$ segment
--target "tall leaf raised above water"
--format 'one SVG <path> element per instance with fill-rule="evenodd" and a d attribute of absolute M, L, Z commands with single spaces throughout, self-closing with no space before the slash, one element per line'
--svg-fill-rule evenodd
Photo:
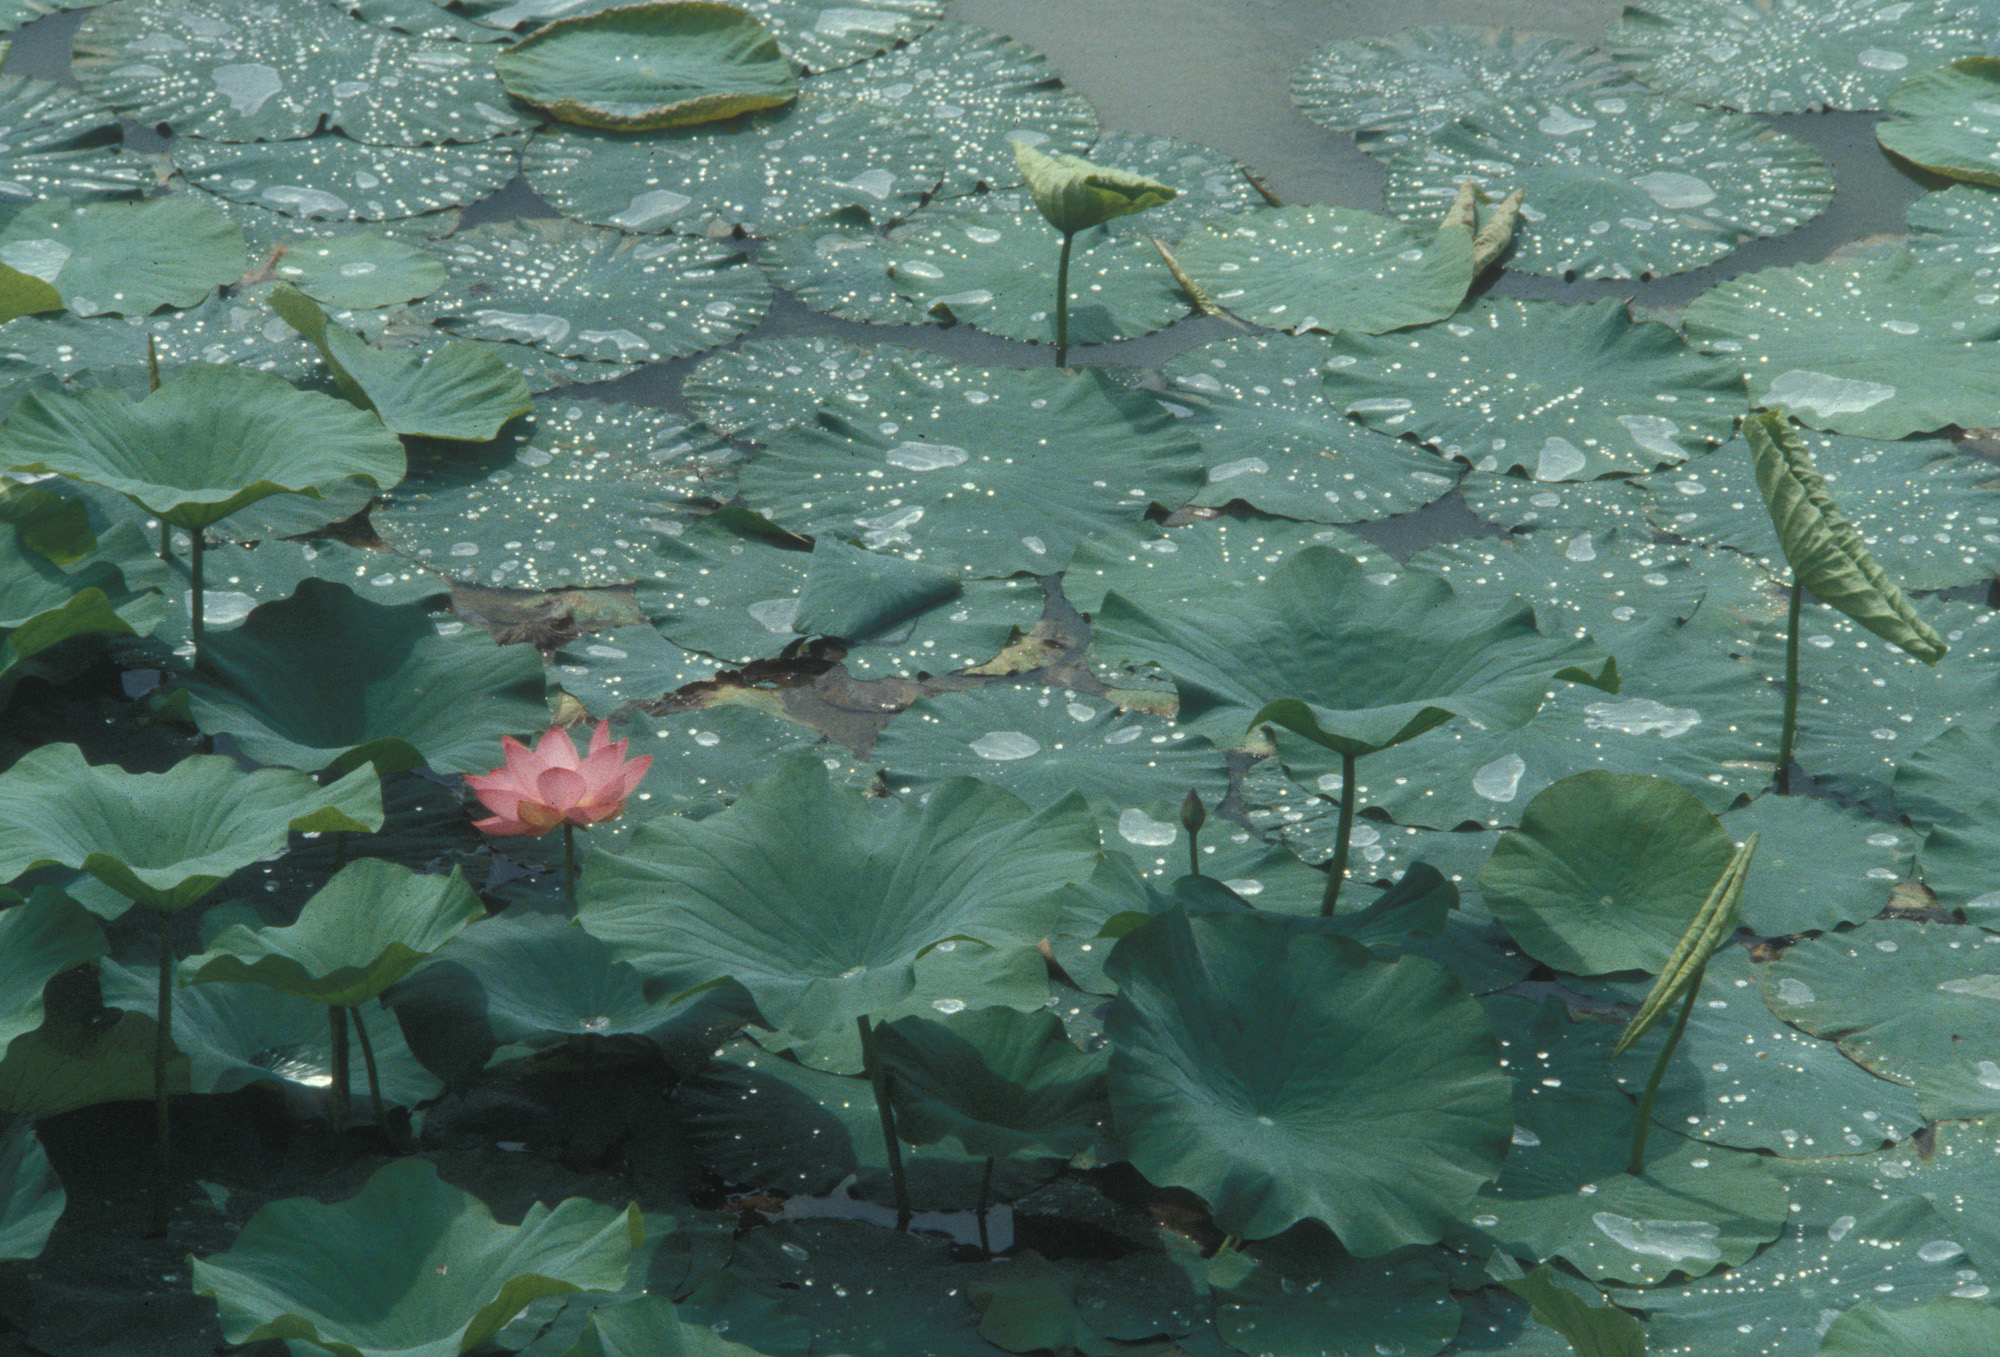
<path fill-rule="evenodd" d="M 1820 600 L 1921 661 L 1934 664 L 1947 652 L 1946 642 L 1919 615 L 1897 585 L 1877 565 L 1855 529 L 1840 512 L 1814 466 L 1810 451 L 1782 411 L 1763 411 L 1746 419 L 1744 432 L 1754 459 L 1759 487 L 1797 581 Z"/>

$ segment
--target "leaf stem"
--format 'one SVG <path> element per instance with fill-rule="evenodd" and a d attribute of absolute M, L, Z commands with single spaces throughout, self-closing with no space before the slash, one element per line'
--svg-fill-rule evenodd
<path fill-rule="evenodd" d="M 173 561 L 171 527 L 169 523 L 162 519 L 159 529 L 159 555 L 162 562 L 170 565 Z"/>
<path fill-rule="evenodd" d="M 330 1119 L 336 1134 L 344 1133 L 348 1124 L 351 1094 L 350 1059 L 345 1006 L 329 1004 L 331 1085 Z"/>
<path fill-rule="evenodd" d="M 156 1159 L 150 1237 L 164 1237 L 168 1228 L 170 1180 L 172 1165 L 167 1067 L 170 1054 L 174 959 L 171 930 L 171 914 L 157 910 L 160 931 L 159 974 L 156 1002 L 156 1031 L 154 1047 L 154 1093 L 156 1117 Z"/>
<path fill-rule="evenodd" d="M 381 1089 L 377 1064 L 361 1011 L 357 1005 L 349 1010 L 365 1067 L 376 1124 L 386 1140 L 389 1136 L 389 1129 Z"/>
<path fill-rule="evenodd" d="M 1064 232 L 1059 259 L 1056 307 L 1056 363 L 1059 368 L 1067 367 L 1067 314 L 1069 298 L 1069 288 L 1068 277 L 1074 232 Z"/>
<path fill-rule="evenodd" d="M 891 1176 L 897 1213 L 897 1231 L 907 1233 L 911 1224 L 912 1214 L 906 1177 L 890 1097 L 890 1075 L 882 1066 L 869 1019 L 864 1015 L 856 1018 L 865 1069 L 874 1092 Z"/>
<path fill-rule="evenodd" d="M 204 567 L 204 547 L 203 534 L 200 529 L 190 529 L 191 631 L 195 666 L 200 667 L 201 651 L 205 636 Z"/>
<path fill-rule="evenodd" d="M 1636 1177 L 1644 1172 L 1644 1156 L 1656 1094 L 1668 1062 L 1676 1049 L 1686 1027 L 1705 972 L 1705 962 L 1695 973 L 1676 1021 L 1655 1062 L 1638 1105 L 1628 1172 Z"/>
<path fill-rule="evenodd" d="M 989 1156 L 983 1163 L 975 1211 L 979 1242 L 982 1252 L 990 1257 L 992 1253 L 988 1230 L 988 1217 L 991 1185 L 994 1171 L 995 1159 Z"/>
<path fill-rule="evenodd" d="M 576 908 L 576 885 L 577 871 L 574 838 L 574 826 L 566 820 L 562 825 L 564 850 L 563 873 L 564 902 L 573 914 Z"/>
<path fill-rule="evenodd" d="M 1356 803 L 1356 757 L 1351 751 L 1342 751 L 1343 766 L 1340 809 L 1334 854 L 1329 864 L 1328 879 L 1320 910 L 1321 917 L 1332 917 L 1346 875 Z"/>
<path fill-rule="evenodd" d="M 1799 659 L 1803 586 L 1796 578 L 1791 590 L 1788 619 L 1786 678 L 1781 744 L 1777 762 L 1776 791 L 1781 795 L 1790 793 L 1790 773 L 1795 737 L 1799 687 Z"/>

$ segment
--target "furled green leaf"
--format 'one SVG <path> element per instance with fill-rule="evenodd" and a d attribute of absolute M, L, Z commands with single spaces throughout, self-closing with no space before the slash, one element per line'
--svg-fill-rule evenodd
<path fill-rule="evenodd" d="M 1947 646 L 1876 562 L 1830 496 L 1806 446 L 1782 411 L 1766 411 L 1745 420 L 1745 435 L 1754 458 L 1759 487 L 1796 580 L 1821 600 L 1921 661 L 1934 664 L 1946 654 Z"/>
<path fill-rule="evenodd" d="M 1179 189 L 1126 171 L 1095 164 L 1078 156 L 1045 152 L 1025 141 L 1014 142 L 1017 165 L 1038 209 L 1058 231 L 1067 235 L 1173 200 Z"/>
<path fill-rule="evenodd" d="M 1892 90 L 1885 105 L 1891 117 L 1877 125 L 1877 138 L 1883 148 L 1934 173 L 1989 186 L 2000 186 L 2000 167 L 1993 158 L 2000 145 L 2000 115 L 1993 112 L 2000 89 L 2000 58 L 1974 55 L 1912 76 Z"/>
<path fill-rule="evenodd" d="M 1110 1052 L 1080 1053 L 1066 1038 L 1060 1020 L 1047 1011 L 1023 1013 L 1007 1007 L 974 1007 L 937 1019 L 908 1017 L 880 1025 L 873 1037 L 885 1069 L 890 1070 L 899 1136 L 912 1145 L 927 1145 L 951 1136 L 967 1153 L 998 1158 L 1035 1151 L 1069 1157 L 1089 1147 L 1108 1108 L 1104 1103 L 1103 1074 Z"/>
<path fill-rule="evenodd" d="M 1300 930 L 1287 920 L 1254 914 L 1192 916 L 1175 910 L 1124 936 L 1106 969 L 1120 987 L 1106 1028 L 1113 1048 L 1110 1089 L 1118 1134 L 1136 1168 L 1155 1184 L 1190 1188 L 1207 1201 L 1222 1231 L 1255 1239 L 1277 1234 L 1302 1219 L 1322 1220 L 1357 1255 L 1370 1258 L 1413 1243 L 1434 1241 L 1480 1185 L 1497 1174 L 1511 1124 L 1508 1089 L 1485 1016 L 1439 966 L 1414 958 L 1385 963 L 1348 938 Z"/>
<path fill-rule="evenodd" d="M 47 743 L 27 753 L 0 777 L 0 880 L 11 880 L 35 866 L 54 865 L 81 869 L 130 899 L 170 913 L 203 897 L 233 872 L 285 849 L 290 831 L 374 831 L 382 822 L 379 782 L 372 768 L 359 768 L 324 788 L 304 774 L 282 769 L 243 771 L 231 757 L 191 755 L 163 774 L 133 774 L 111 765 L 89 765 L 76 745 Z"/>
<path fill-rule="evenodd" d="M 1095 826 L 1078 798 L 1037 813 L 1006 792 L 963 778 L 939 787 L 923 805 L 873 799 L 835 789 L 817 759 L 792 758 L 730 808 L 697 822 L 665 817 L 640 825 L 623 856 L 592 855 L 583 874 L 579 919 L 667 992 L 679 992 L 727 975 L 746 986 L 771 1024 L 805 1037 L 885 1007 L 910 991 L 915 959 L 949 938 L 1032 945 L 1053 921 L 1053 891 L 1087 875 L 1098 849 Z"/>
<path fill-rule="evenodd" d="M 198 667 L 186 684 L 194 719 L 205 729 L 229 732 L 250 756 L 269 764 L 342 772 L 372 762 L 389 772 L 425 764 L 448 773 L 484 772 L 497 765 L 502 737 L 547 729 L 546 675 L 532 646 L 498 646 L 482 628 L 465 628 L 444 636 L 422 605 L 383 606 L 344 586 L 307 578 L 290 598 L 256 607 L 240 628 L 208 636 Z"/>
<path fill-rule="evenodd" d="M 1523 1277 L 1502 1280 L 1500 1284 L 1532 1304 L 1534 1319 L 1567 1338 L 1576 1357 L 1645 1357 L 1645 1331 L 1636 1316 L 1608 1301 L 1595 1306 L 1554 1281 L 1546 1264 Z"/>
<path fill-rule="evenodd" d="M 252 982 L 328 1005 L 356 1006 L 377 996 L 469 924 L 485 916 L 484 906 L 455 870 L 450 876 L 422 875 L 391 861 L 369 858 L 350 864 L 307 901 L 295 924 L 275 929 L 233 925 L 216 937 L 205 952 L 182 963 L 183 983 Z"/>
<path fill-rule="evenodd" d="M 1701 983 L 1707 963 L 1719 945 L 1735 932 L 1747 871 L 1761 836 L 1754 832 L 1740 846 L 1682 936 L 1637 1013 L 1631 1018 L 1613 1049 L 1613 1057 L 1621 1054 L 1657 1022 L 1671 1004 Z"/>
<path fill-rule="evenodd" d="M 1503 837 L 1479 878 L 1487 903 L 1529 954 L 1562 970 L 1589 975 L 1635 968 L 1657 973 L 1668 965 L 1686 931 L 1737 852 L 1728 833 L 1694 794 L 1655 776 L 1590 771 L 1576 774 L 1546 788 L 1524 810 L 1519 830 Z"/>
<path fill-rule="evenodd" d="M 321 350 L 343 394 L 356 405 L 373 411 L 394 434 L 481 443 L 494 438 L 506 422 L 532 409 L 526 379 L 489 351 L 470 344 L 450 344 L 426 358 L 376 349 L 344 327 L 330 323 L 323 309 L 308 296 L 282 286 L 269 294 L 270 305 L 286 322 Z"/>
<path fill-rule="evenodd" d="M 781 105 L 798 96 L 797 75 L 767 26 L 739 7 L 703 0 L 623 5 L 550 23 L 498 54 L 494 64 L 510 93 L 553 114 L 559 120 L 584 126 L 638 131 L 678 127 Z"/>
<path fill-rule="evenodd" d="M 138 202 L 73 203 L 57 200 L 33 204 L 0 221 L 0 262 L 55 286 L 68 310 L 77 315 L 146 315 L 165 307 L 192 308 L 210 295 L 218 284 L 234 281 L 245 272 L 245 247 L 241 229 L 203 201 L 185 196 Z"/>
<path fill-rule="evenodd" d="M 202 529 L 269 495 L 297 492 L 313 496 L 345 478 L 357 475 L 386 488 L 405 474 L 402 444 L 371 416 L 331 397 L 298 391 L 276 375 L 196 363 L 139 402 L 115 388 L 96 388 L 69 395 L 28 394 L 0 427 L 0 463 L 12 470 L 54 472 L 115 490 L 182 529 Z"/>
<path fill-rule="evenodd" d="M 452 1357 L 482 1346 L 531 1301 L 542 1296 L 621 1289 L 631 1254 L 641 1244 L 643 1229 L 636 1205 L 622 1211 L 573 1197 L 550 1209 L 537 1202 L 518 1226 L 500 1226 L 480 1200 L 440 1180 L 428 1160 L 404 1157 L 380 1168 L 355 1197 L 334 1206 L 299 1197 L 270 1203 L 250 1219 L 227 1251 L 190 1261 L 196 1293 L 216 1298 L 229 1342 L 243 1344 L 270 1338 L 305 1340 L 342 1357 Z"/>

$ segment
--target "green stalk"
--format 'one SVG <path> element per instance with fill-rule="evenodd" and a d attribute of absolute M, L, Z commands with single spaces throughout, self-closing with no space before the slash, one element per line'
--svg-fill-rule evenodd
<path fill-rule="evenodd" d="M 890 1097 L 890 1076 L 882 1066 L 875 1043 L 873 1029 L 866 1015 L 856 1018 L 865 1068 L 874 1092 L 891 1175 L 897 1212 L 897 1231 L 908 1233 L 911 1224 L 912 1214 L 906 1177 Z"/>
<path fill-rule="evenodd" d="M 1779 794 L 1790 794 L 1790 773 L 1796 730 L 1799 684 L 1799 658 L 1803 585 L 1795 580 L 1791 590 L 1788 620 L 1787 665 L 1781 746 L 1778 758 L 1776 790 Z"/>
<path fill-rule="evenodd" d="M 202 531 L 192 528 L 190 536 L 191 620 L 192 639 L 195 651 L 194 664 L 199 667 L 201 656 L 201 649 L 205 636 L 204 613 L 204 544 Z"/>
<path fill-rule="evenodd" d="M 574 826 L 566 820 L 562 826 L 564 851 L 563 874 L 564 902 L 573 914 L 576 908 L 576 885 L 577 871 L 574 840 Z"/>
<path fill-rule="evenodd" d="M 1335 851 L 1330 863 L 1327 883 L 1320 910 L 1321 917 L 1332 917 L 1345 878 L 1356 804 L 1356 757 L 1352 752 L 1342 751 L 1343 766 L 1340 810 Z"/>
<path fill-rule="evenodd" d="M 350 1109 L 350 1060 L 345 1007 L 338 1005 L 328 1005 L 331 1042 L 331 1098 L 330 1119 L 336 1133 L 344 1133 L 347 1127 Z"/>
<path fill-rule="evenodd" d="M 988 1232 L 988 1217 L 991 1185 L 996 1159 L 988 1156 L 983 1165 L 975 1211 L 979 1242 L 982 1251 L 990 1257 L 992 1252 Z"/>
<path fill-rule="evenodd" d="M 376 1124 L 386 1139 L 389 1133 L 384 1103 L 381 1092 L 378 1069 L 370 1039 L 358 1007 L 354 1007 L 349 1010 L 364 1062 Z"/>
<path fill-rule="evenodd" d="M 172 564 L 173 558 L 171 540 L 171 525 L 162 519 L 160 524 L 159 555 L 162 562 L 166 564 Z"/>
<path fill-rule="evenodd" d="M 1682 1037 L 1705 972 L 1705 964 L 1695 973 L 1676 1021 L 1653 1067 L 1637 1109 L 1631 1157 L 1627 1172 L 1636 1176 L 1644 1171 L 1644 1156 L 1656 1094 L 1668 1062 Z"/>
<path fill-rule="evenodd" d="M 156 1034 L 154 1046 L 154 1090 L 156 1117 L 156 1157 L 151 1236 L 160 1237 L 167 1233 L 171 1168 L 170 1109 L 167 1082 L 167 1067 L 170 1053 L 174 958 L 171 934 L 171 916 L 161 911 L 158 916 L 160 930 L 160 963 L 156 1007 Z"/>
<path fill-rule="evenodd" d="M 1067 312 L 1069 296 L 1068 276 L 1074 232 L 1065 232 L 1063 238 L 1059 259 L 1056 314 L 1056 359 L 1058 368 L 1066 367 L 1067 343 Z"/>

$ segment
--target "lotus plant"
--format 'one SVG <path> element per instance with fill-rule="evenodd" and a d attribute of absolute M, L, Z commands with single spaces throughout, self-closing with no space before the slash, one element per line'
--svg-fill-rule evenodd
<path fill-rule="evenodd" d="M 495 836 L 540 836 L 561 825 L 564 837 L 564 900 L 574 907 L 576 869 L 573 829 L 616 818 L 651 766 L 651 755 L 627 759 L 628 740 L 611 741 L 608 721 L 601 721 L 591 738 L 588 754 L 580 758 L 568 730 L 552 726 L 531 750 L 510 736 L 502 739 L 507 761 L 487 774 L 466 776 L 466 784 L 494 814 L 473 826 Z"/>
<path fill-rule="evenodd" d="M 1114 218 L 1155 207 L 1177 197 L 1177 190 L 1130 172 L 1099 166 L 1076 156 L 1046 153 L 1022 141 L 1014 142 L 1017 163 L 1038 208 L 1063 237 L 1058 269 L 1055 321 L 1056 366 L 1066 366 L 1069 262 L 1076 234 Z"/>

